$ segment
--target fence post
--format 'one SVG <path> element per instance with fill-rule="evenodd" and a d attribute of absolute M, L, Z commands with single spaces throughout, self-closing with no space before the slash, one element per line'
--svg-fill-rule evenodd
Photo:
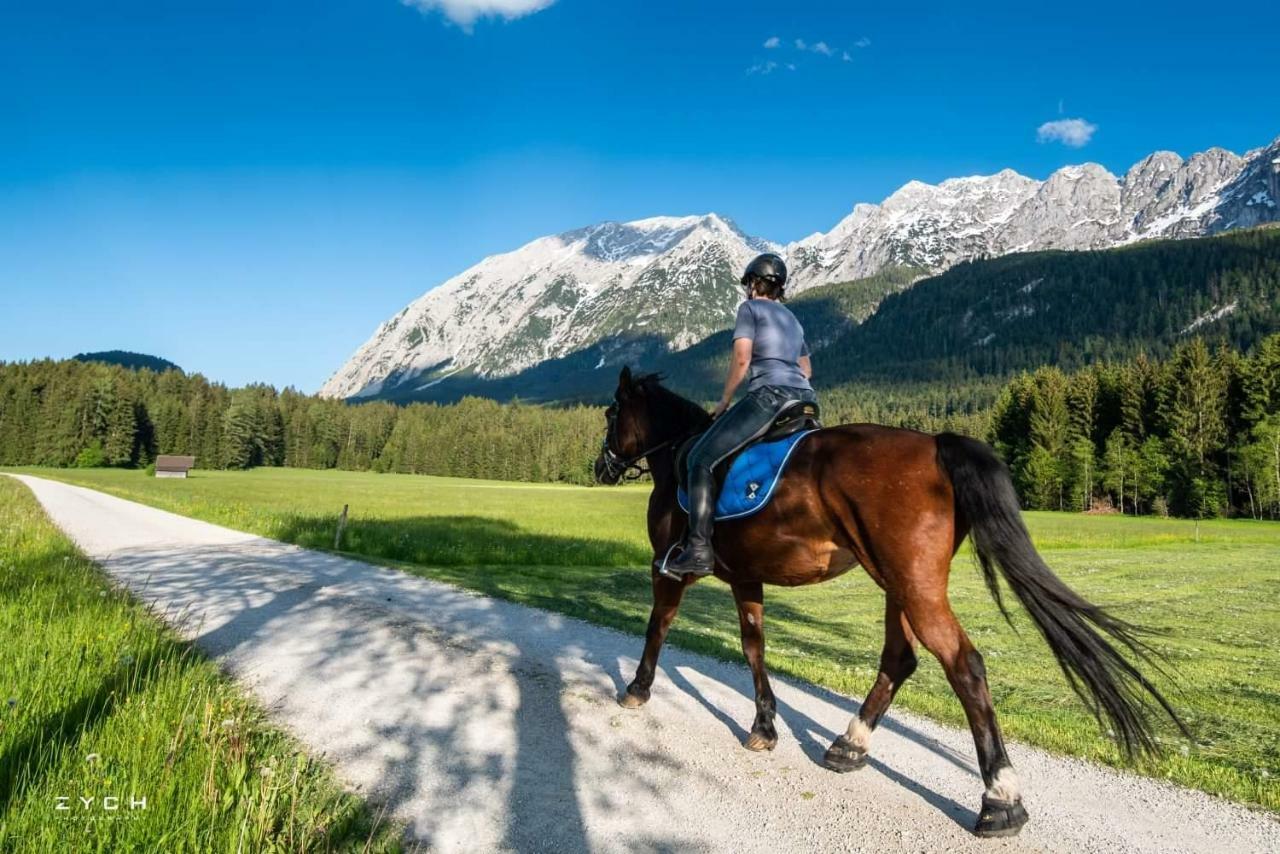
<path fill-rule="evenodd" d="M 334 550 L 339 550 L 347 519 L 348 511 L 348 505 L 344 504 L 343 509 L 339 518 L 334 541 Z"/>

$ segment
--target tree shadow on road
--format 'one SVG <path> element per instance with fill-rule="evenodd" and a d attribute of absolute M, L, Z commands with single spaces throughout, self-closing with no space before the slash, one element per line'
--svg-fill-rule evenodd
<path fill-rule="evenodd" d="M 291 721 L 338 716 L 318 747 L 364 783 L 362 794 L 408 824 L 411 835 L 431 846 L 467 839 L 483 848 L 487 840 L 467 835 L 476 827 L 498 828 L 491 845 L 519 850 L 585 851 L 591 847 L 581 798 L 612 804 L 612 794 L 580 790 L 580 751 L 605 754 L 613 765 L 631 767 L 634 755 L 609 756 L 610 745 L 574 745 L 566 700 L 575 695 L 602 704 L 614 687 L 599 684 L 605 655 L 573 646 L 573 620 L 549 615 L 539 655 L 513 639 L 509 605 L 395 571 L 316 552 L 291 550 L 263 540 L 242 544 L 141 550 L 114 555 L 109 568 L 185 628 L 198 646 L 254 685 L 267 703 Z M 630 786 L 645 799 L 661 800 L 671 793 L 651 779 L 661 763 L 630 770 Z M 652 850 L 679 847 L 680 828 L 659 828 L 637 836 Z M 564 650 L 548 662 L 547 648 Z M 265 662 L 259 653 L 266 648 L 274 656 Z"/>

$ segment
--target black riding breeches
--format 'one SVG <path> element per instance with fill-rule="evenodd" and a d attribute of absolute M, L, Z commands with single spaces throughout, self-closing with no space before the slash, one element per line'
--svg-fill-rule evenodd
<path fill-rule="evenodd" d="M 810 389 L 777 386 L 764 386 L 750 392 L 715 421 L 693 446 L 687 456 L 690 538 L 710 542 L 717 494 L 713 469 L 725 458 L 766 432 L 782 409 L 788 404 L 797 400 L 816 402 L 816 394 Z"/>

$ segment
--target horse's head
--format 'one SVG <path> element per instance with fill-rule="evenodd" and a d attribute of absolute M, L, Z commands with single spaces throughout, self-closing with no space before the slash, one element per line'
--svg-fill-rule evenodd
<path fill-rule="evenodd" d="M 599 455 L 594 464 L 596 482 L 614 486 L 643 456 L 650 440 L 650 422 L 644 382 L 633 379 L 629 367 L 623 367 L 613 401 L 605 412 L 606 430 Z"/>

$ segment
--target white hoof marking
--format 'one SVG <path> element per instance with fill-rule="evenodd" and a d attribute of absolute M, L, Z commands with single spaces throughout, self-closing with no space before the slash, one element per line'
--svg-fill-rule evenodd
<path fill-rule="evenodd" d="M 854 717 L 850 723 L 846 732 L 846 736 L 852 744 L 865 753 L 869 752 L 872 733 L 871 728 L 866 725 L 859 717 Z"/>
<path fill-rule="evenodd" d="M 986 792 L 988 798 L 1005 802 L 1016 802 L 1020 800 L 1020 781 L 1015 771 L 1010 767 L 1003 767 L 997 773 L 991 785 Z"/>

